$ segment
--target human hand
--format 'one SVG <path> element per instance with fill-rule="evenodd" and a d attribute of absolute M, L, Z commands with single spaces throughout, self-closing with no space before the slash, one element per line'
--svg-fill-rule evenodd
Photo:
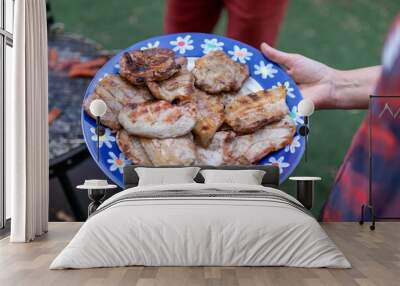
<path fill-rule="evenodd" d="M 265 43 L 261 44 L 261 50 L 266 57 L 275 62 L 283 66 L 287 69 L 287 72 L 293 79 L 299 87 L 302 93 L 303 97 L 312 100 L 316 109 L 331 108 L 335 108 L 338 106 L 335 94 L 335 78 L 337 71 L 334 69 L 324 64 L 301 55 L 297 54 L 283 52 L 273 48 Z"/>

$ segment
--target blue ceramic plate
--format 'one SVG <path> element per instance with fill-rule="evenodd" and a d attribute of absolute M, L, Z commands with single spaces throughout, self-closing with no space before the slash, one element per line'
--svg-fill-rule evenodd
<path fill-rule="evenodd" d="M 230 56 L 234 61 L 247 64 L 250 71 L 250 79 L 245 83 L 250 90 L 265 89 L 282 85 L 286 87 L 287 91 L 286 101 L 290 111 L 290 115 L 297 125 L 304 123 L 302 117 L 297 116 L 297 105 L 302 98 L 300 91 L 294 82 L 280 66 L 264 57 L 259 50 L 238 41 L 221 36 L 211 34 L 191 33 L 181 33 L 154 37 L 135 44 L 124 51 L 157 47 L 173 49 L 178 56 L 184 56 L 189 58 L 189 65 L 194 59 L 202 56 L 210 51 L 217 50 L 222 50 Z M 82 114 L 81 118 L 84 137 L 90 153 L 103 171 L 112 181 L 122 187 L 123 183 L 122 175 L 124 166 L 131 163 L 119 149 L 116 143 L 115 135 L 107 128 L 104 136 L 100 137 L 100 159 L 98 163 L 96 157 L 96 149 L 95 120 L 88 116 L 82 107 Z M 296 133 L 292 143 L 288 146 L 270 154 L 258 162 L 258 164 L 277 164 L 280 168 L 280 179 L 281 183 L 290 175 L 300 161 L 304 151 L 304 138 Z M 92 94 L 98 81 L 107 74 L 118 74 L 119 68 L 118 63 L 124 50 L 110 60 L 99 70 L 86 91 L 85 98 Z"/>

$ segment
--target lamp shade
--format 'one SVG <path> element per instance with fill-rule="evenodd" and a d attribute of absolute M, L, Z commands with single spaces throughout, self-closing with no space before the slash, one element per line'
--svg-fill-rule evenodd
<path fill-rule="evenodd" d="M 313 101 L 309 99 L 304 99 L 300 101 L 298 105 L 298 114 L 301 116 L 311 116 L 313 113 L 315 108 L 314 105 Z"/>
<path fill-rule="evenodd" d="M 90 111 L 94 116 L 99 117 L 103 116 L 106 112 L 107 110 L 107 106 L 103 100 L 99 99 L 94 99 L 90 104 Z"/>

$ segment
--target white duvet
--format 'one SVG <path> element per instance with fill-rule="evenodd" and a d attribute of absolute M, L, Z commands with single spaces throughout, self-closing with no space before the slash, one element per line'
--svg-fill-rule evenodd
<path fill-rule="evenodd" d="M 351 268 L 350 264 L 314 218 L 294 206 L 277 201 L 259 198 L 211 197 L 154 198 L 133 200 L 118 200 L 138 192 L 152 191 L 185 190 L 204 192 L 208 190 L 220 191 L 259 190 L 265 191 L 299 204 L 294 198 L 276 189 L 253 185 L 223 184 L 181 184 L 175 185 L 136 187 L 116 194 L 101 205 L 98 213 L 89 218 L 72 240 L 51 264 L 49 269 L 105 267 L 136 265 L 157 266 L 277 266 Z"/>

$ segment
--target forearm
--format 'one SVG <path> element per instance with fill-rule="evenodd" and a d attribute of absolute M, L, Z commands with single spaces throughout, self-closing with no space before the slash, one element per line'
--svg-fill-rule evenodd
<path fill-rule="evenodd" d="M 339 109 L 368 109 L 369 95 L 373 95 L 381 73 L 381 66 L 373 66 L 375 67 L 370 67 L 352 70 L 344 71 L 335 70 L 333 82 L 334 90 L 333 103 L 332 107 Z"/>

